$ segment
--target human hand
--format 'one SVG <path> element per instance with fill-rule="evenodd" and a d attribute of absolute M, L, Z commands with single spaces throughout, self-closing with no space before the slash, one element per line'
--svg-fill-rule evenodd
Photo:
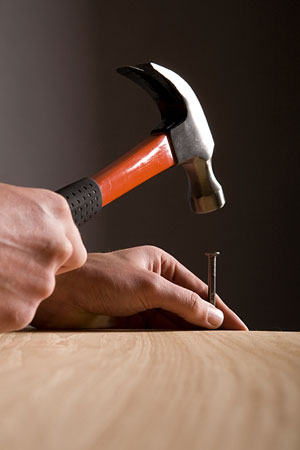
<path fill-rule="evenodd" d="M 234 312 L 229 309 L 217 295 L 217 308 L 206 301 L 208 294 L 206 285 L 173 257 L 161 249 L 150 246 L 143 246 L 104 254 L 89 254 L 85 265 L 79 269 L 58 276 L 55 290 L 51 296 L 40 305 L 33 321 L 32 325 L 38 328 L 76 328 L 101 328 L 105 327 L 132 328 L 188 328 L 192 325 L 211 329 L 216 328 L 245 330 L 247 328 Z M 103 321 L 103 316 L 108 316 L 115 319 L 112 321 Z"/>
<path fill-rule="evenodd" d="M 56 193 L 43 189 L 25 188 L 0 183 L 0 196 L 1 200 L 0 217 L 0 331 L 9 331 L 22 328 L 30 323 L 40 302 L 51 295 L 55 286 L 55 275 L 61 273 L 78 268 L 85 262 L 87 254 L 79 232 L 73 221 L 69 207 L 65 199 Z"/>

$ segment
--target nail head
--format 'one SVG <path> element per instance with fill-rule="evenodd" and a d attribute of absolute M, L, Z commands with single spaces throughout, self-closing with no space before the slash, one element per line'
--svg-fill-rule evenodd
<path fill-rule="evenodd" d="M 205 255 L 209 257 L 216 256 L 220 255 L 220 252 L 215 251 L 213 252 L 206 252 Z"/>

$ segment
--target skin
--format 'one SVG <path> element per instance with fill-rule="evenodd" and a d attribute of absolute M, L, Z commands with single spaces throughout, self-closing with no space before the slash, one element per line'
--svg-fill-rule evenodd
<path fill-rule="evenodd" d="M 207 285 L 192 273 L 169 254 L 158 248 L 150 246 L 143 246 L 104 254 L 100 253 L 89 254 L 85 265 L 78 269 L 58 276 L 55 290 L 49 298 L 40 304 L 32 324 L 37 328 L 60 329 L 100 328 L 105 327 L 134 328 L 192 329 L 201 327 L 211 329 L 222 327 L 224 329 L 247 330 L 246 326 L 233 311 L 229 309 L 217 295 L 217 309 L 206 301 L 208 293 Z"/>
<path fill-rule="evenodd" d="M 0 196 L 1 200 L 0 219 L 0 332 L 21 329 L 31 322 L 40 303 L 51 295 L 55 287 L 56 281 L 55 276 L 77 268 L 85 264 L 87 253 L 78 230 L 73 221 L 68 204 L 63 197 L 48 190 L 19 187 L 0 183 Z"/>
<path fill-rule="evenodd" d="M 217 309 L 207 302 L 207 286 L 174 258 L 162 250 L 151 246 L 145 246 L 103 254 L 87 254 L 78 230 L 74 223 L 67 203 L 63 197 L 48 190 L 17 187 L 0 183 L 1 208 L 0 213 L 0 332 L 20 329 L 31 323 L 38 328 L 51 328 L 55 329 L 111 327 L 134 328 L 175 328 L 186 329 L 202 327 L 206 328 L 247 329 L 240 319 L 217 297 Z"/>

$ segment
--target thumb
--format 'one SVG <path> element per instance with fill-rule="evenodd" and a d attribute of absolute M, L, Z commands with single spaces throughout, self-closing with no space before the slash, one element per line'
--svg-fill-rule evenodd
<path fill-rule="evenodd" d="M 147 303 L 150 308 L 161 308 L 176 314 L 185 320 L 195 325 L 206 328 L 213 329 L 219 328 L 222 325 L 224 318 L 223 312 L 208 302 L 204 300 L 196 293 L 190 290 L 177 285 L 156 274 L 153 274 L 153 288 L 147 291 Z"/>

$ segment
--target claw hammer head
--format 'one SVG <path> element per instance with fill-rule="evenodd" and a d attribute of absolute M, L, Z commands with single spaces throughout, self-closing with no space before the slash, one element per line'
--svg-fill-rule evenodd
<path fill-rule="evenodd" d="M 188 83 L 173 71 L 153 63 L 148 63 L 135 66 L 129 66 L 118 68 L 118 72 L 134 81 L 147 91 L 156 103 L 160 111 L 162 122 L 150 133 L 155 134 L 163 133 L 167 134 L 178 165 L 183 165 L 189 181 L 189 197 L 192 210 L 197 213 L 207 213 L 221 208 L 225 202 L 223 191 L 221 186 L 217 181 L 214 175 L 211 162 L 214 146 L 214 142 L 204 113 L 198 99 Z"/>

